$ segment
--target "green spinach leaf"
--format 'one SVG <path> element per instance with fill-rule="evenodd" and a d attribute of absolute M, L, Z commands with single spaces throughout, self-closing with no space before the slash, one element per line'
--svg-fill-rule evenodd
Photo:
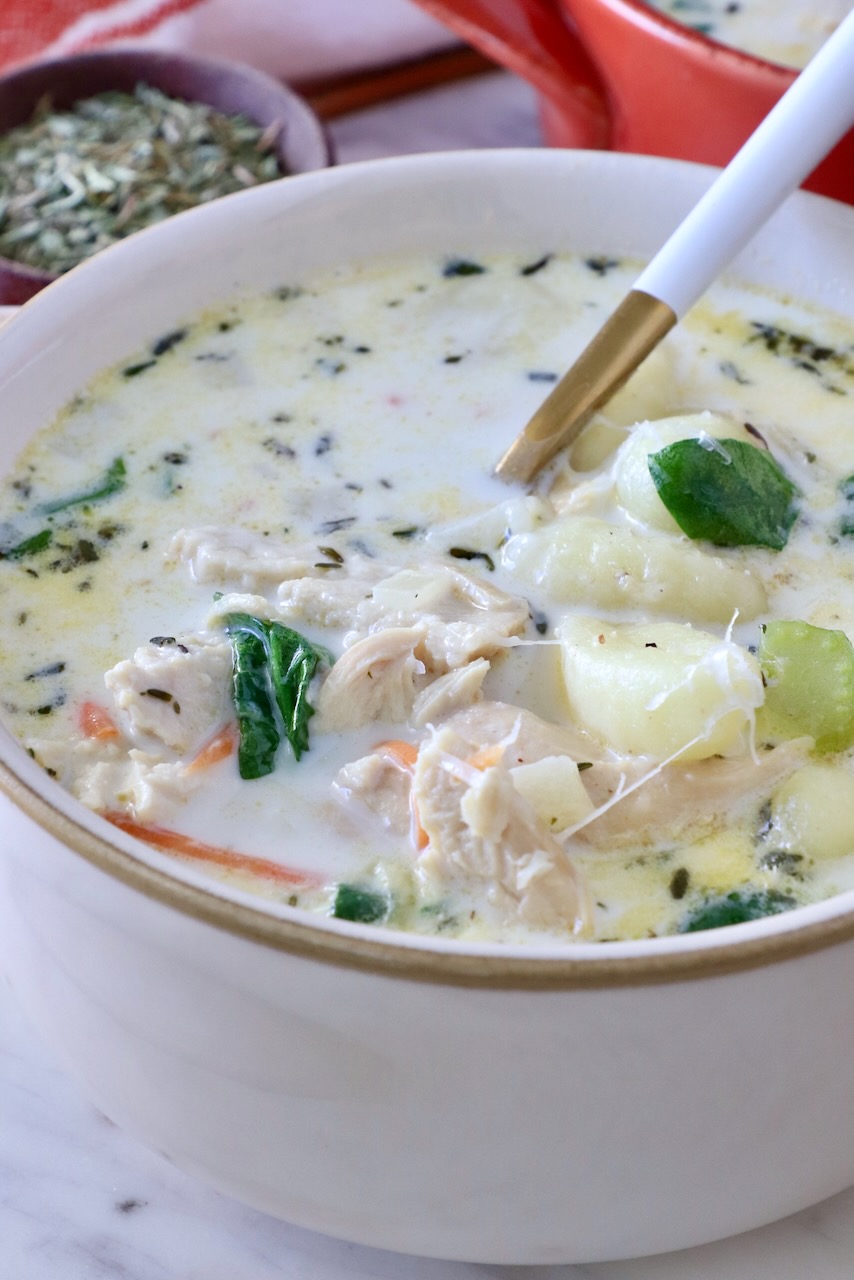
<path fill-rule="evenodd" d="M 315 711 L 308 701 L 308 689 L 318 666 L 322 661 L 331 666 L 332 659 L 328 651 L 312 644 L 297 632 L 276 622 L 270 622 L 268 626 L 268 652 L 273 689 L 287 738 L 298 761 L 309 746 L 308 721 Z"/>
<path fill-rule="evenodd" d="M 738 924 L 780 913 L 797 906 L 796 899 L 776 890 L 762 890 L 745 887 L 744 889 L 706 898 L 686 916 L 679 927 L 679 933 L 695 932 Z"/>
<path fill-rule="evenodd" d="M 389 899 L 385 894 L 347 883 L 340 883 L 337 888 L 332 914 L 336 918 L 361 923 L 373 923 L 386 917 L 390 909 Z"/>
<path fill-rule="evenodd" d="M 248 614 L 233 614 L 227 619 L 226 630 L 231 640 L 234 654 L 234 701 L 240 736 L 238 761 L 242 778 L 258 777 L 271 771 L 281 735 L 273 704 L 278 708 L 282 728 L 297 761 L 309 746 L 308 723 L 315 710 L 308 701 L 309 686 L 319 664 L 332 664 L 333 657 L 325 648 L 313 644 L 299 633 L 274 621 L 265 621 Z M 245 646 L 252 668 L 238 688 L 239 648 Z M 242 759 L 244 744 L 244 720 L 246 724 L 246 773 Z"/>
<path fill-rule="evenodd" d="M 50 546 L 53 534 L 51 529 L 44 529 L 36 534 L 19 542 L 13 546 L 0 551 L 0 559 L 18 560 L 45 550 Z"/>
<path fill-rule="evenodd" d="M 268 673 L 264 643 L 251 629 L 243 627 L 232 629 L 229 625 L 228 631 L 231 642 L 233 660 L 232 693 L 239 734 L 238 765 L 240 776 L 244 779 L 256 779 L 272 772 L 280 739 L 268 686 Z"/>
<path fill-rule="evenodd" d="M 123 459 L 120 457 L 115 459 L 103 476 L 89 489 L 81 493 L 42 504 L 39 509 L 42 514 L 52 514 L 75 506 L 100 502 L 124 489 L 126 485 L 126 467 Z"/>
<path fill-rule="evenodd" d="M 741 440 L 700 438 L 678 441 L 648 456 L 648 466 L 660 498 L 681 529 L 691 538 L 708 540 L 719 546 L 758 545 L 780 550 L 786 545 L 791 528 L 797 516 L 796 487 L 768 452 Z"/>

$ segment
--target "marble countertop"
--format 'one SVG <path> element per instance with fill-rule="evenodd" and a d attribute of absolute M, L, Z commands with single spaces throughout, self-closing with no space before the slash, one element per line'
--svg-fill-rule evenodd
<path fill-rule="evenodd" d="M 137 1144 L 104 1118 L 60 1069 L 26 1023 L 9 988 L 0 981 L 0 1280 L 283 1280 L 476 1280 L 487 1276 L 508 1280 L 781 1280 L 850 1280 L 854 1273 L 854 1189 L 776 1225 L 703 1248 L 638 1261 L 542 1268 L 478 1266 L 409 1258 L 345 1244 L 285 1224 L 224 1198 Z M 498 72 L 349 116 L 331 126 L 340 162 L 410 151 L 446 150 L 465 146 L 540 145 L 536 106 L 525 84 Z"/>
<path fill-rule="evenodd" d="M 17 1010 L 10 989 L 0 984 L 0 1276 L 5 1280 L 285 1280 L 549 1280 L 850 1280 L 854 1272 L 854 1189 L 776 1225 L 722 1243 L 640 1261 L 544 1268 L 480 1266 L 407 1257 L 346 1244 L 285 1224 L 217 1194 L 125 1135 L 91 1106 L 74 1083 L 59 1070 Z"/>

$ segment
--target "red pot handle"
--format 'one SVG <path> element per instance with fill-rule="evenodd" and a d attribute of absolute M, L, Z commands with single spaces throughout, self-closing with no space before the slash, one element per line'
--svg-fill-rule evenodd
<path fill-rule="evenodd" d="M 578 38 L 563 19 L 552 0 L 416 0 L 419 5 L 488 57 L 523 77 L 560 109 L 573 115 L 588 147 L 605 149 L 609 146 L 610 126 L 606 94 L 601 79 Z"/>

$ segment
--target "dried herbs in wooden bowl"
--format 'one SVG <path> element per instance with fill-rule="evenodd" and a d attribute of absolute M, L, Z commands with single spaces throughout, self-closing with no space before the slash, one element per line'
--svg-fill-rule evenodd
<path fill-rule="evenodd" d="M 0 303 L 21 303 L 61 273 L 123 237 L 187 208 L 256 184 L 331 164 L 329 144 L 322 125 L 304 101 L 274 79 L 241 64 L 147 50 L 124 49 L 79 55 L 34 64 L 0 77 Z"/>

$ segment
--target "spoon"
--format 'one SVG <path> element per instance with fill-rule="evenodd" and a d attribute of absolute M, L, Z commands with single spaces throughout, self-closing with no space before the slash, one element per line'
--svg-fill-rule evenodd
<path fill-rule="evenodd" d="M 571 443 L 595 411 L 605 404 L 780 205 L 854 123 L 854 13 L 853 9 L 798 77 L 640 275 L 635 284 L 500 459 L 494 472 L 503 480 L 529 483 L 560 449 Z"/>

